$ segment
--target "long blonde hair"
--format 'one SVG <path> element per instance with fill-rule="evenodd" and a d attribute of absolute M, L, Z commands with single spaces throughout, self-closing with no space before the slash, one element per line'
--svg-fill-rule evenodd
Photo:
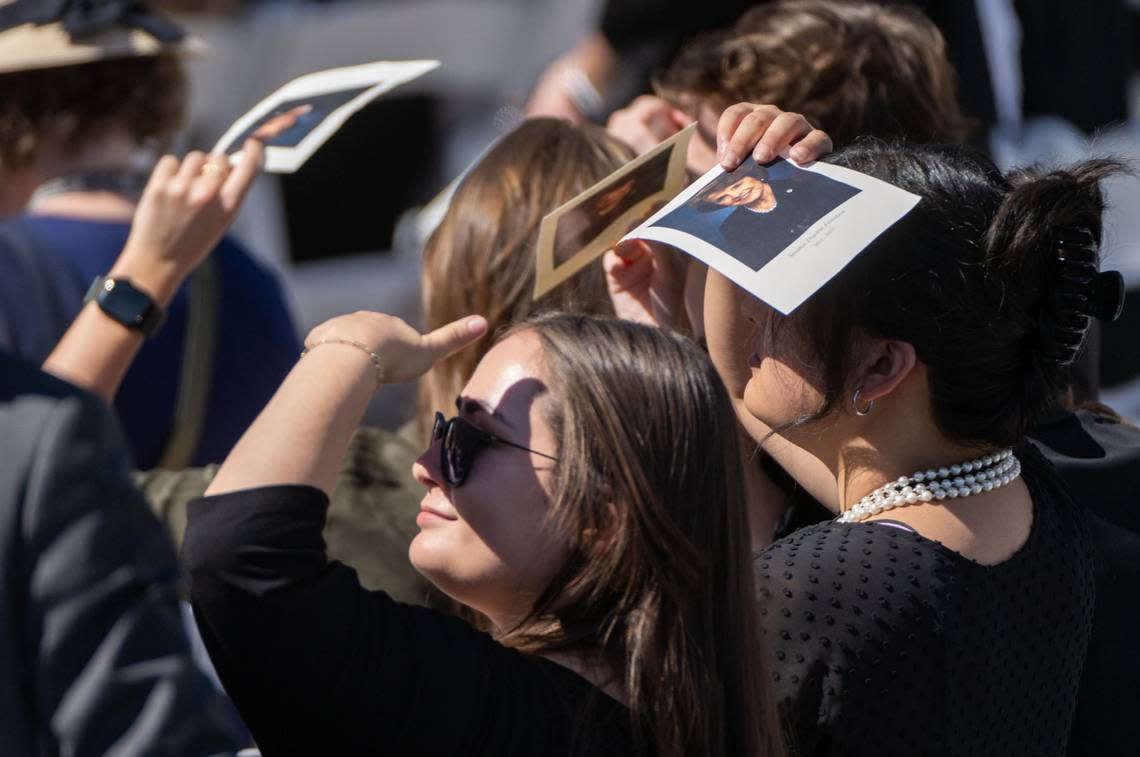
<path fill-rule="evenodd" d="M 472 312 L 485 316 L 489 323 L 488 335 L 542 310 L 572 310 L 578 312 L 613 314 L 600 264 L 588 267 L 537 301 L 532 298 L 535 272 L 535 247 L 542 217 L 617 169 L 634 156 L 629 148 L 596 126 L 578 126 L 552 118 L 529 119 L 506 136 L 472 169 L 456 191 L 444 219 L 428 241 L 423 258 L 422 291 L 426 329 L 434 329 Z M 490 337 L 439 362 L 420 382 L 418 418 L 427 425 L 433 410 L 450 407 L 490 345 Z"/>

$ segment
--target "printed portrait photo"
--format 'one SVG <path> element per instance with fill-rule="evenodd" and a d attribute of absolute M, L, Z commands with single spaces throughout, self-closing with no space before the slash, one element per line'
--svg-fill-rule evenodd
<path fill-rule="evenodd" d="M 275 106 L 237 136 L 223 151 L 230 154 L 239 151 L 247 138 L 256 137 L 268 146 L 288 148 L 296 146 L 336 109 L 345 105 L 370 88 L 366 86 L 315 95 L 305 98 L 287 100 Z"/>
<path fill-rule="evenodd" d="M 685 203 L 656 221 L 655 226 L 681 231 L 704 240 L 754 270 L 762 268 L 820 219 L 863 190 L 815 172 L 802 170 L 781 158 L 767 166 L 761 166 L 750 158 L 738 168 L 717 178 Z"/>
<path fill-rule="evenodd" d="M 569 260 L 586 247 L 624 214 L 646 198 L 659 192 L 664 188 L 667 181 L 672 151 L 665 151 L 620 179 L 615 184 L 603 188 L 559 218 L 554 243 L 554 259 L 556 266 Z M 648 215 L 648 210 L 645 215 L 630 221 L 629 228 L 620 229 L 622 234 L 635 226 Z"/>

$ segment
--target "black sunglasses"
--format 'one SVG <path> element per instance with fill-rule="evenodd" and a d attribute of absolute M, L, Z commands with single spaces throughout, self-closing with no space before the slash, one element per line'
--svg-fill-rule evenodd
<path fill-rule="evenodd" d="M 442 440 L 441 449 L 441 472 L 446 483 L 452 487 L 458 487 L 466 480 L 478 452 L 483 448 L 493 444 L 502 444 L 532 453 L 556 461 L 557 458 L 496 436 L 477 427 L 460 417 L 454 417 L 448 420 L 437 410 L 432 431 L 432 442 Z"/>

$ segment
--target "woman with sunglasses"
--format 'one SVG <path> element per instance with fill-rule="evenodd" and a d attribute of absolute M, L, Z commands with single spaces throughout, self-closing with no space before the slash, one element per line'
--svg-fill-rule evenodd
<path fill-rule="evenodd" d="M 421 285 L 424 326 L 430 331 L 475 311 L 488 320 L 488 335 L 533 313 L 548 310 L 613 314 L 600 268 L 586 268 L 540 298 L 534 299 L 535 248 L 542 217 L 621 167 L 634 154 L 599 127 L 542 118 L 526 120 L 495 143 L 465 174 L 423 251 Z M 332 498 L 324 534 L 330 556 L 353 567 L 367 588 L 383 588 L 397 600 L 446 608 L 453 606 L 407 563 L 408 544 L 418 531 L 416 522 L 422 490 L 411 474 L 411 466 L 427 441 L 435 409 L 449 407 L 490 345 L 484 338 L 469 348 L 441 359 L 417 381 L 415 406 L 400 409 L 407 422 L 394 432 L 375 426 L 361 426 L 350 441 Z M 205 492 L 217 468 L 211 466 L 178 471 L 154 470 L 141 474 L 142 487 L 177 542 L 181 544 L 189 501 Z"/>
<path fill-rule="evenodd" d="M 401 604 L 360 586 L 352 570 L 327 558 L 321 531 L 340 458 L 378 383 L 410 381 L 486 332 L 486 320 L 471 316 L 423 336 L 396 318 L 360 312 L 328 322 L 309 335 L 307 353 L 225 462 L 206 496 L 191 505 L 183 553 L 198 623 L 218 671 L 264 754 L 537 755 L 779 756 L 783 751 L 757 632 L 746 515 L 739 490 L 740 466 L 731 404 L 707 356 L 684 338 L 629 322 L 581 315 L 544 316 L 515 326 L 489 350 L 456 400 L 456 418 L 436 417 L 430 446 L 413 468 L 425 492 L 409 557 L 437 587 L 486 618 L 490 634 L 436 611 Z"/>

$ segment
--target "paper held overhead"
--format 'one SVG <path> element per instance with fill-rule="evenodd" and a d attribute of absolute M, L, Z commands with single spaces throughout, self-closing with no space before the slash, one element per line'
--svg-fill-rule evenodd
<path fill-rule="evenodd" d="M 921 198 L 882 181 L 842 167 L 821 163 L 801 167 L 781 157 L 763 166 L 750 157 L 735 170 L 727 173 L 719 166 L 704 175 L 621 240 L 640 239 L 665 243 L 693 256 L 782 313 L 790 314 L 866 248 L 871 242 L 910 211 Z"/>
<path fill-rule="evenodd" d="M 689 143 L 696 127 L 691 125 L 643 155 L 635 159 L 545 216 L 541 224 L 536 252 L 535 299 L 567 280 L 616 244 L 624 234 L 680 192 L 685 186 L 685 167 Z"/>
<path fill-rule="evenodd" d="M 218 141 L 213 151 L 233 156 L 240 151 L 247 138 L 256 136 L 266 144 L 266 171 L 277 173 L 294 173 L 355 113 L 380 96 L 437 68 L 440 61 L 432 60 L 378 62 L 311 73 L 289 82 L 261 101 L 233 124 Z"/>

